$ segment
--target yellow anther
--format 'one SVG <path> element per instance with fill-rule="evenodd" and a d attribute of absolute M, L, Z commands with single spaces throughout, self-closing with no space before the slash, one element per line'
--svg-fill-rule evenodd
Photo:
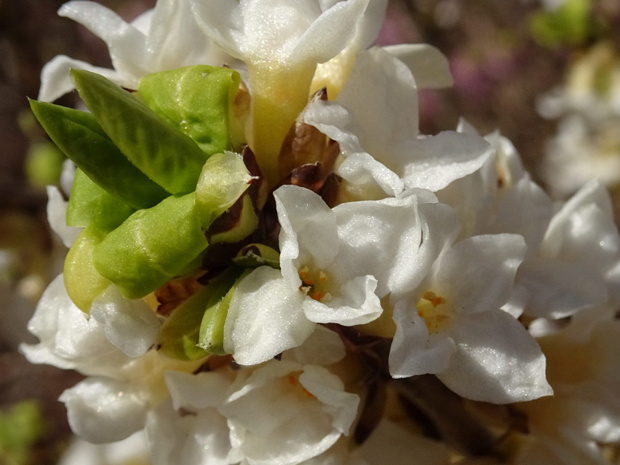
<path fill-rule="evenodd" d="M 437 296 L 434 292 L 430 291 L 428 291 L 423 295 L 423 299 L 424 299 L 430 302 L 433 306 L 434 307 L 436 307 L 444 303 L 445 303 L 445 299 L 441 296 Z"/>

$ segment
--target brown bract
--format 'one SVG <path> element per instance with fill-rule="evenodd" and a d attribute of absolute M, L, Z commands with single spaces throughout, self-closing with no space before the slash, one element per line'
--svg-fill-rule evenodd
<path fill-rule="evenodd" d="M 335 161 L 340 151 L 339 144 L 329 138 L 314 127 L 304 123 L 304 112 L 302 112 L 291 127 L 282 145 L 278 161 L 278 175 L 280 179 L 280 184 L 291 184 L 307 188 L 317 193 L 321 190 L 327 179 L 331 175 Z M 310 102 L 321 100 L 327 100 L 327 91 L 323 89 L 315 93 Z"/>

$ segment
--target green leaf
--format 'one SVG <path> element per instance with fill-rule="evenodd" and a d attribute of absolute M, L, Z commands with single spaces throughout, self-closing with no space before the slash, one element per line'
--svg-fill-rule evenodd
<path fill-rule="evenodd" d="M 168 357 L 183 360 L 195 360 L 206 357 L 210 352 L 198 346 L 201 323 L 206 310 L 220 302 L 234 284 L 240 273 L 237 269 L 230 268 L 226 273 L 189 298 L 176 308 L 162 326 L 157 345 L 160 352 Z"/>
<path fill-rule="evenodd" d="M 185 194 L 194 190 L 203 165 L 208 156 L 190 139 L 135 96 L 100 75 L 88 71 L 73 69 L 71 74 L 81 97 L 109 137 L 129 160 L 152 180 L 173 194 Z"/>
<path fill-rule="evenodd" d="M 44 102 L 30 100 L 31 109 L 45 130 L 60 149 L 97 184 L 110 193 L 122 198 L 126 203 L 135 208 L 146 208 L 154 205 L 168 196 L 168 192 L 151 180 L 130 162 L 108 137 L 92 114 Z"/>
<path fill-rule="evenodd" d="M 69 251 L 65 259 L 63 274 L 63 278 L 68 295 L 76 306 L 85 313 L 88 313 L 94 299 L 104 291 L 110 285 L 110 281 L 99 274 L 93 263 L 93 254 L 96 247 L 104 238 L 106 234 L 93 227 L 87 227 L 81 231 Z"/>
<path fill-rule="evenodd" d="M 94 265 L 100 274 L 115 283 L 125 297 L 132 299 L 141 298 L 163 285 L 171 278 L 185 272 L 186 268 L 208 245 L 196 211 L 195 194 L 191 193 L 180 197 L 171 196 L 152 208 L 136 211 L 121 225 L 109 234 L 96 248 L 93 255 Z"/>
<path fill-rule="evenodd" d="M 238 284 L 250 271 L 244 272 L 228 290 L 224 296 L 216 302 L 211 304 L 204 314 L 200 327 L 199 339 L 198 346 L 209 353 L 217 355 L 226 355 L 223 345 L 224 337 L 224 327 L 231 299 Z"/>
<path fill-rule="evenodd" d="M 84 227 L 91 226 L 101 231 L 108 232 L 116 228 L 136 210 L 126 204 L 118 197 L 108 192 L 94 182 L 81 170 L 77 169 L 72 183 L 66 216 L 67 225 L 72 226 Z"/>
<path fill-rule="evenodd" d="M 195 142 L 206 153 L 210 155 L 232 149 L 234 123 L 231 110 L 239 88 L 240 78 L 238 73 L 232 69 L 202 65 L 196 65 L 147 75 L 141 79 L 138 89 L 140 95 L 147 105 L 180 129 Z"/>
<path fill-rule="evenodd" d="M 232 206 L 248 188 L 252 178 L 240 156 L 230 151 L 213 155 L 204 163 L 196 189 L 196 197 L 203 227 L 208 227 L 218 217 Z"/>

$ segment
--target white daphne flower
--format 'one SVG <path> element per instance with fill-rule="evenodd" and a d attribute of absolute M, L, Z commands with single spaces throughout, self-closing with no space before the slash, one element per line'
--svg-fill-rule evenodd
<path fill-rule="evenodd" d="M 420 137 L 418 127 L 416 82 L 410 70 L 404 63 L 380 48 L 374 48 L 360 54 L 349 79 L 344 86 L 335 102 L 319 101 L 310 104 L 303 115 L 305 121 L 338 142 L 345 160 L 336 172 L 351 184 L 373 183 L 389 195 L 396 195 L 406 187 L 426 189 L 434 191 L 442 189 L 455 180 L 478 170 L 490 155 L 490 145 L 477 135 L 445 131 L 435 136 Z"/>
<path fill-rule="evenodd" d="M 618 137 L 617 128 L 620 120 L 619 116 L 610 117 L 601 122 L 597 121 L 593 123 L 580 113 L 575 113 L 564 117 L 558 124 L 557 134 L 547 144 L 544 159 L 542 163 L 541 173 L 549 187 L 551 193 L 556 197 L 563 198 L 572 194 L 589 181 L 596 179 L 607 186 L 614 186 L 620 179 L 620 141 Z"/>
<path fill-rule="evenodd" d="M 541 173 L 553 195 L 562 198 L 572 194 L 590 180 L 597 179 L 607 186 L 617 184 L 620 179 L 620 141 L 616 130 L 620 117 L 620 60 L 614 45 L 605 41 L 599 41 L 572 63 L 566 74 L 565 83 L 561 86 L 544 95 L 539 102 L 538 109 L 541 115 L 547 118 L 560 118 L 556 135 L 548 142 L 541 168 Z"/>
<path fill-rule="evenodd" d="M 605 190 L 598 182 L 594 181 L 586 185 L 557 211 L 551 220 L 535 256 L 527 260 L 519 271 L 518 280 L 528 291 L 529 297 L 526 312 L 532 316 L 551 318 L 560 318 L 571 315 L 581 310 L 602 305 L 610 301 L 616 304 L 618 297 L 618 282 L 620 239 L 613 218 L 611 202 Z"/>
<path fill-rule="evenodd" d="M 603 307 L 581 312 L 572 318 L 570 323 L 562 329 L 539 338 L 539 342 L 548 360 L 548 378 L 555 391 L 555 396 L 517 405 L 518 409 L 526 414 L 532 436 L 523 448 L 516 463 L 521 464 L 563 463 L 596 464 L 606 463 L 601 445 L 616 444 L 620 441 L 620 407 L 617 394 L 620 388 L 620 372 L 617 361 L 620 337 L 620 322 L 612 317 L 615 312 Z"/>
<path fill-rule="evenodd" d="M 344 347 L 338 336 L 329 330 L 320 329 L 308 340 L 308 344 L 298 348 L 292 353 L 284 353 L 281 361 L 274 360 L 256 369 L 244 368 L 234 371 L 226 369 L 192 375 L 170 371 L 166 376 L 172 403 L 163 406 L 149 419 L 147 431 L 155 446 L 156 464 L 177 462 L 189 465 L 203 463 L 225 464 L 234 463 L 275 465 L 298 464 L 326 452 L 342 435 L 347 435 L 356 416 L 359 396 L 345 392 L 343 382 L 323 366 L 303 363 L 310 360 L 332 364 L 344 357 Z M 333 349 L 335 353 L 324 352 L 324 356 L 317 358 L 316 348 L 322 344 Z"/>
<path fill-rule="evenodd" d="M 365 16 L 369 0 L 320 1 L 316 0 L 243 0 L 239 2 L 192 0 L 192 6 L 199 24 L 211 38 L 233 56 L 245 62 L 249 72 L 249 83 L 252 93 L 252 127 L 250 143 L 263 172 L 271 184 L 275 184 L 277 170 L 275 166 L 282 142 L 290 127 L 307 102 L 313 77 L 318 63 L 326 62 L 344 50 L 355 36 Z"/>
<path fill-rule="evenodd" d="M 399 302 L 393 312 L 397 328 L 390 354 L 390 372 L 395 377 L 405 377 L 428 373 L 436 374 L 441 381 L 458 394 L 471 399 L 497 403 L 505 403 L 535 398 L 552 393 L 545 379 L 545 359 L 535 341 L 518 321 L 500 309 L 510 296 L 516 271 L 525 254 L 525 245 L 521 236 L 504 234 L 471 237 L 445 248 L 434 263 L 428 276 L 420 285 L 412 300 Z"/>
<path fill-rule="evenodd" d="M 284 350 L 299 346 L 314 329 L 315 323 L 337 323 L 348 326 L 367 323 L 379 317 L 382 311 L 380 299 L 390 294 L 393 298 L 413 288 L 426 271 L 418 256 L 422 235 L 422 230 L 418 213 L 418 197 L 414 195 L 377 201 L 351 202 L 330 209 L 319 196 L 306 189 L 293 186 L 283 186 L 275 192 L 279 220 L 282 228 L 280 235 L 280 270 L 264 266 L 257 269 L 241 281 L 232 298 L 225 327 L 224 347 L 242 365 L 256 364 L 268 360 Z"/>
<path fill-rule="evenodd" d="M 108 375 L 115 372 L 121 366 L 129 362 L 130 358 L 107 339 L 103 326 L 95 318 L 90 318 L 73 304 L 66 291 L 63 280 L 64 276 L 60 275 L 53 280 L 44 293 L 28 326 L 29 331 L 40 339 L 40 343 L 36 345 L 29 345 L 23 344 L 20 349 L 31 363 L 46 363 L 65 369 L 74 369 L 86 375 Z"/>
<path fill-rule="evenodd" d="M 45 363 L 65 369 L 73 369 L 90 377 L 63 393 L 60 400 L 66 403 L 71 427 L 76 434 L 90 442 L 99 443 L 118 441 L 143 428 L 147 409 L 158 404 L 166 394 L 163 375 L 164 371 L 171 368 L 192 371 L 198 362 L 180 362 L 163 358 L 155 351 L 144 352 L 152 345 L 155 333 L 159 326 L 152 311 L 143 307 L 143 301 L 131 301 L 118 295 L 118 291 L 109 289 L 96 299 L 92 309 L 98 316 L 88 316 L 76 307 L 67 295 L 62 275 L 59 275 L 46 290 L 27 329 L 41 340 L 37 345 L 22 344 L 20 349 L 31 363 Z"/>
<path fill-rule="evenodd" d="M 173 69 L 194 64 L 205 64 L 222 65 L 226 59 L 221 50 L 212 44 L 197 25 L 187 0 L 159 0 L 153 10 L 149 10 L 131 23 L 127 23 L 114 12 L 97 3 L 88 1 L 72 1 L 65 4 L 59 9 L 59 15 L 72 19 L 82 24 L 107 43 L 114 70 L 94 66 L 82 61 L 59 55 L 47 64 L 42 72 L 39 100 L 52 101 L 75 88 L 68 72 L 72 68 L 84 69 L 96 72 L 127 88 L 136 89 L 139 81 L 144 75 L 160 71 Z"/>

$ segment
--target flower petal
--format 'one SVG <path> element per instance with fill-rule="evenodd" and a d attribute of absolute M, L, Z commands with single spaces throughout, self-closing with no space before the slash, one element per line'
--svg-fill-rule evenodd
<path fill-rule="evenodd" d="M 383 47 L 383 49 L 400 60 L 407 65 L 414 77 L 417 88 L 438 88 L 451 87 L 453 82 L 447 57 L 440 52 L 437 48 L 426 44 L 400 44 Z"/>
<path fill-rule="evenodd" d="M 298 289 L 292 288 L 283 278 L 279 270 L 264 266 L 256 269 L 240 282 L 232 297 L 224 330 L 224 349 L 235 357 L 236 362 L 242 365 L 253 365 L 269 360 L 285 350 L 301 345 L 313 331 L 315 323 L 308 321 L 301 310 L 304 296 Z"/>
<path fill-rule="evenodd" d="M 104 326 L 105 333 L 108 339 L 130 357 L 135 358 L 143 355 L 155 343 L 160 327 L 160 323 L 154 311 L 142 300 L 132 300 L 124 298 L 116 287 L 112 285 L 93 301 L 90 313 L 92 317 Z"/>
<path fill-rule="evenodd" d="M 121 381 L 100 377 L 91 377 L 64 391 L 59 400 L 65 403 L 68 411 L 68 417 L 70 425 L 73 431 L 82 438 L 90 442 L 98 444 L 122 440 L 144 427 L 146 416 L 145 406 L 139 395 L 128 390 L 128 386 Z"/>
<path fill-rule="evenodd" d="M 453 315 L 453 321 L 445 332 L 455 341 L 457 348 L 447 369 L 437 376 L 445 385 L 458 394 L 469 399 L 500 404 L 526 401 L 552 394 L 552 390 L 545 378 L 545 358 L 536 342 L 519 322 L 502 310 L 464 315 Z"/>
<path fill-rule="evenodd" d="M 389 359 L 389 366 L 390 374 L 395 378 L 400 378 L 426 374 L 434 374 L 443 372 L 448 366 L 451 358 L 456 348 L 453 340 L 440 333 L 430 335 L 424 321 L 418 314 L 414 306 L 408 307 L 403 301 L 395 306 L 393 318 L 396 325 L 396 329 L 390 350 Z"/>

